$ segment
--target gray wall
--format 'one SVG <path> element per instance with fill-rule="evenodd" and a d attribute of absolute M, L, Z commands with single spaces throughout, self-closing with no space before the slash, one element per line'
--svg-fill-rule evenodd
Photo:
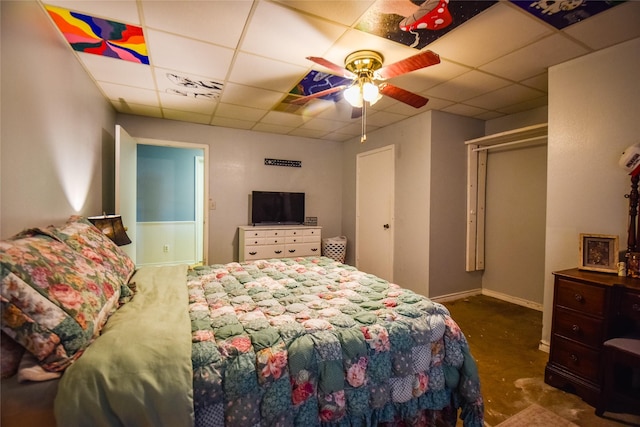
<path fill-rule="evenodd" d="M 318 216 L 318 225 L 322 226 L 322 232 L 325 237 L 341 235 L 342 172 L 340 167 L 341 163 L 342 143 L 281 135 L 256 132 L 119 114 L 117 118 L 118 123 L 134 138 L 205 144 L 209 144 L 209 197 L 216 203 L 216 209 L 209 211 L 209 243 L 208 254 L 210 263 L 227 263 L 238 259 L 238 226 L 249 224 L 249 196 L 253 190 L 306 192 L 306 216 Z M 302 168 L 264 165 L 264 158 L 271 158 L 302 161 Z"/>
<path fill-rule="evenodd" d="M 530 306 L 542 309 L 545 277 L 544 269 L 545 255 L 547 148 L 546 139 L 532 144 L 517 145 L 489 150 L 487 160 L 485 257 L 485 268 L 482 279 L 482 287 L 484 292 L 497 297 L 508 296 L 510 300 L 525 302 Z M 547 107 L 537 109 L 489 121 L 485 124 L 486 133 L 491 134 L 547 122 Z"/>
<path fill-rule="evenodd" d="M 96 215 L 113 209 L 113 199 L 110 195 L 103 198 L 103 185 L 113 193 L 113 167 L 115 112 L 96 87 L 59 33 L 58 34 L 37 2 L 1 1 L 1 116 L 2 120 L 0 150 L 0 238 L 6 238 L 25 228 L 63 222 L 72 214 Z"/>
<path fill-rule="evenodd" d="M 632 40 L 551 68 L 549 72 L 549 123 L 545 266 L 545 286 L 542 340 L 546 343 L 550 337 L 553 294 L 553 271 L 577 267 L 578 261 L 579 233 L 589 233 L 619 235 L 621 248 L 627 249 L 628 200 L 623 197 L 629 192 L 630 178 L 618 165 L 621 153 L 629 146 L 640 142 L 640 54 L 640 37 Z"/>
<path fill-rule="evenodd" d="M 137 222 L 170 221 L 195 221 L 195 189 L 194 185 L 195 169 L 195 157 L 203 155 L 203 150 L 139 144 L 137 151 Z"/>
<path fill-rule="evenodd" d="M 368 134 L 367 143 L 359 144 L 358 138 L 344 143 L 343 161 L 343 198 L 342 229 L 348 240 L 347 262 L 354 265 L 356 168 L 356 158 L 359 153 L 394 144 L 396 148 L 394 263 L 394 282 L 420 293 L 433 297 L 481 288 L 481 275 L 476 273 L 466 273 L 464 260 L 466 212 L 466 152 L 464 140 L 482 136 L 484 128 L 482 121 L 435 111 L 430 111 Z"/>

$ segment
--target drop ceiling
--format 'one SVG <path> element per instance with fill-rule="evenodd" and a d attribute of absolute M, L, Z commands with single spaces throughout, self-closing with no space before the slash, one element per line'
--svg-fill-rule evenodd
<path fill-rule="evenodd" d="M 329 72 L 308 60 L 306 56 L 319 56 L 342 66 L 348 53 L 361 49 L 376 50 L 382 54 L 387 65 L 428 49 L 440 55 L 441 63 L 391 79 L 390 83 L 429 98 L 427 105 L 418 109 L 386 97 L 367 110 L 367 132 L 372 131 L 426 111 L 435 110 L 487 120 L 547 105 L 547 75 L 549 67 L 640 36 L 640 1 L 608 2 L 606 10 L 585 18 L 578 13 L 576 22 L 559 29 L 548 19 L 550 15 L 536 16 L 513 2 L 506 0 L 485 3 L 479 13 L 445 31 L 416 30 L 411 36 L 430 42 L 420 50 L 363 30 L 362 20 L 388 7 L 406 8 L 410 0 L 340 1 L 286 0 L 181 1 L 127 0 L 110 1 L 48 0 L 40 4 L 55 6 L 103 19 L 141 27 L 145 38 L 149 65 L 70 49 L 118 112 L 202 124 L 336 141 L 345 141 L 361 134 L 361 120 L 351 118 L 351 107 L 339 97 L 336 101 L 315 100 L 293 112 L 281 107 L 289 94 L 310 71 Z M 190 92 L 177 90 L 172 85 L 180 79 L 206 84 Z M 565 3 L 587 7 L 587 0 L 530 1 L 544 7 Z"/>

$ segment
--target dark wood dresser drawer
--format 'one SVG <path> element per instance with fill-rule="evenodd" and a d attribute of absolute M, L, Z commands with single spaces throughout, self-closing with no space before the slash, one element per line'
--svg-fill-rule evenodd
<path fill-rule="evenodd" d="M 557 278 L 556 301 L 553 302 L 557 306 L 564 307 L 584 312 L 596 316 L 603 317 L 605 310 L 605 299 L 606 289 L 598 286 L 585 284 L 564 279 L 565 278 Z"/>
<path fill-rule="evenodd" d="M 554 333 L 561 336 L 580 342 L 592 347 L 597 348 L 601 347 L 603 336 L 603 322 L 599 319 L 582 315 L 578 313 L 569 311 L 562 309 L 557 309 L 554 322 Z"/>
<path fill-rule="evenodd" d="M 640 322 L 640 293 L 633 292 L 629 291 L 623 291 L 620 302 L 620 314 L 626 318 L 630 319 L 636 322 Z"/>
<path fill-rule="evenodd" d="M 552 358 L 552 362 L 562 366 L 571 372 L 593 382 L 598 382 L 599 352 L 588 348 L 568 340 L 556 335 L 553 345 Z"/>

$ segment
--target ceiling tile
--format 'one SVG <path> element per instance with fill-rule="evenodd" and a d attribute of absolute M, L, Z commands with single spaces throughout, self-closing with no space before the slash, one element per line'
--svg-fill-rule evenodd
<path fill-rule="evenodd" d="M 321 55 L 346 31 L 345 27 L 295 12 L 281 5 L 262 1 L 258 5 L 251 19 L 250 24 L 240 47 L 241 51 L 278 59 L 287 62 L 305 67 L 310 65 L 304 57 Z"/>
<path fill-rule="evenodd" d="M 640 37 L 640 1 L 633 0 L 620 4 L 590 18 L 567 28 L 565 33 L 581 41 L 593 49 L 601 49 L 633 38 Z"/>
<path fill-rule="evenodd" d="M 163 92 L 159 92 L 162 108 L 166 108 L 186 112 L 190 112 L 209 115 L 209 120 L 215 108 L 217 103 L 215 100 L 207 99 L 197 99 L 190 96 L 185 96 Z"/>
<path fill-rule="evenodd" d="M 216 110 L 216 116 L 230 118 L 238 118 L 250 121 L 259 121 L 268 111 L 264 109 L 260 109 L 248 107 L 229 104 L 220 102 Z"/>
<path fill-rule="evenodd" d="M 451 106 L 447 107 L 442 110 L 443 111 L 450 113 L 464 116 L 473 117 L 486 113 L 486 110 L 464 104 L 459 103 Z"/>
<path fill-rule="evenodd" d="M 546 70 L 545 72 L 536 76 L 521 81 L 520 83 L 527 86 L 537 89 L 546 93 L 548 90 L 548 73 Z"/>
<path fill-rule="evenodd" d="M 180 35 L 231 48 L 236 48 L 253 3 L 249 1 L 170 1 L 142 0 L 143 19 L 146 25 L 152 28 Z"/>
<path fill-rule="evenodd" d="M 167 119 L 192 122 L 195 123 L 205 124 L 209 124 L 211 116 L 207 114 L 201 114 L 190 112 L 181 111 L 163 108 L 164 117 Z"/>
<path fill-rule="evenodd" d="M 271 111 L 267 113 L 261 121 L 264 123 L 294 127 L 302 126 L 308 119 L 306 119 L 300 115 L 280 112 L 278 111 Z"/>
<path fill-rule="evenodd" d="M 98 55 L 88 53 L 78 52 L 77 54 L 83 64 L 93 77 L 97 81 L 113 83 L 149 89 L 155 89 L 153 75 L 149 65 Z"/>
<path fill-rule="evenodd" d="M 327 1 L 273 0 L 279 3 L 304 12 L 348 26 L 353 25 L 376 0 L 367 0 L 333 1 L 329 2 Z"/>
<path fill-rule="evenodd" d="M 448 33 L 427 47 L 437 52 L 444 58 L 473 67 L 477 67 L 531 43 L 543 36 L 552 33 L 550 27 L 538 20 L 533 19 L 524 12 L 513 7 L 505 2 L 499 2 L 468 21 L 462 26 Z"/>
<path fill-rule="evenodd" d="M 248 121 L 237 119 L 222 117 L 216 117 L 211 121 L 211 125 L 231 128 L 240 129 L 250 130 L 255 126 L 256 122 L 252 121 Z"/>
<path fill-rule="evenodd" d="M 159 106 L 158 94 L 153 90 L 145 89 L 104 82 L 99 82 L 98 84 L 105 94 L 110 100 L 118 100 L 122 99 L 125 103 L 129 103 L 153 106 Z"/>
<path fill-rule="evenodd" d="M 318 130 L 297 128 L 288 133 L 292 136 L 297 136 L 309 138 L 315 138 L 320 139 L 324 138 L 327 133 L 328 132 Z"/>
<path fill-rule="evenodd" d="M 300 81 L 301 77 L 305 75 L 307 68 L 274 60 L 255 55 L 243 53 L 239 53 L 233 65 L 231 73 L 229 76 L 229 81 L 240 84 L 284 92 L 288 92 Z"/>
<path fill-rule="evenodd" d="M 296 128 L 291 127 L 279 125 L 269 124 L 262 122 L 260 122 L 253 127 L 252 130 L 259 132 L 273 133 L 280 134 L 287 134 Z"/>
<path fill-rule="evenodd" d="M 494 110 L 506 105 L 516 104 L 528 101 L 544 96 L 544 93 L 518 84 L 513 84 L 465 101 L 465 104 L 490 110 Z"/>
<path fill-rule="evenodd" d="M 564 62 L 587 53 L 587 49 L 566 37 L 561 34 L 555 34 L 538 41 L 538 42 L 519 50 L 481 67 L 481 70 L 508 78 L 514 81 L 520 81 L 545 72 L 551 65 Z"/>
<path fill-rule="evenodd" d="M 111 102 L 114 107 L 118 112 L 128 114 L 145 116 L 152 117 L 162 118 L 162 112 L 160 107 L 156 106 L 143 105 L 132 103 L 126 102 L 122 99 L 117 100 L 111 100 Z"/>
<path fill-rule="evenodd" d="M 403 88 L 409 89 L 413 92 L 421 92 L 446 81 L 461 75 L 471 70 L 471 68 L 441 59 L 440 63 L 423 69 L 414 71 L 392 79 L 390 83 Z"/>
<path fill-rule="evenodd" d="M 136 0 L 101 1 L 91 0 L 46 0 L 45 4 L 56 6 L 83 13 L 83 14 L 135 25 L 141 25 Z"/>
<path fill-rule="evenodd" d="M 149 30 L 146 35 L 151 65 L 197 75 L 208 76 L 214 79 L 225 79 L 229 69 L 234 52 L 232 49 L 225 48 L 207 43 L 173 35 L 168 33 L 153 30 Z"/>
<path fill-rule="evenodd" d="M 471 71 L 432 88 L 429 91 L 429 95 L 453 101 L 463 101 L 479 95 L 485 92 L 495 90 L 501 87 L 507 86 L 511 82 L 479 71 Z"/>
<path fill-rule="evenodd" d="M 282 94 L 278 92 L 272 91 L 240 85 L 233 83 L 229 83 L 225 85 L 221 99 L 221 102 L 223 102 L 240 106 L 253 107 L 261 109 L 271 110 L 282 98 Z"/>

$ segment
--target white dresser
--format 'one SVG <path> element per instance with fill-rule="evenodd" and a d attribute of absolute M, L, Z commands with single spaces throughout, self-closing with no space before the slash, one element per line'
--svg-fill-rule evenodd
<path fill-rule="evenodd" d="M 313 226 L 239 226 L 239 262 L 258 259 L 280 258 L 321 255 L 321 227 Z"/>

